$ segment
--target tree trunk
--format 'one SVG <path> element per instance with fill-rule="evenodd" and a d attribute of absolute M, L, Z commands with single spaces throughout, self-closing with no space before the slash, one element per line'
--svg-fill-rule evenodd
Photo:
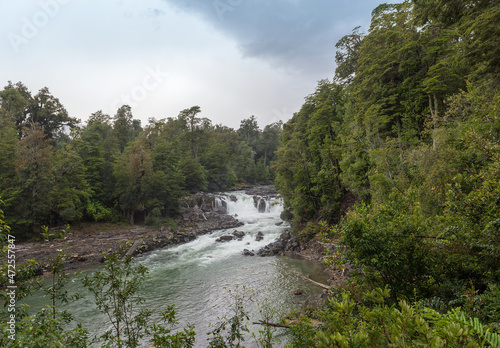
<path fill-rule="evenodd" d="M 429 107 L 433 123 L 433 136 L 432 134 L 433 140 L 433 150 L 436 150 L 436 135 L 438 127 L 438 116 L 439 118 L 438 110 L 438 106 L 437 97 L 435 93 L 432 97 L 429 93 Z"/>

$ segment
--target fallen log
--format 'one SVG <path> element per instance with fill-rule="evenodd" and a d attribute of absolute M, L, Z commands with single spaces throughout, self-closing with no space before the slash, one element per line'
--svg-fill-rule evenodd
<path fill-rule="evenodd" d="M 123 256 L 122 260 L 123 260 L 128 256 L 132 256 L 140 245 L 141 245 L 143 241 L 142 239 L 137 239 L 139 240 L 136 240 L 124 256 Z"/>
<path fill-rule="evenodd" d="M 293 320 L 285 319 L 286 324 L 280 324 L 267 322 L 263 321 L 253 322 L 253 324 L 280 328 L 290 328 L 294 325 L 295 325 L 299 324 L 299 320 Z M 311 319 L 311 321 L 308 325 L 313 328 L 323 325 L 323 322 L 319 321 L 315 319 Z"/>
<path fill-rule="evenodd" d="M 257 321 L 259 322 L 253 322 L 253 324 L 267 326 L 273 327 L 286 328 L 290 328 L 290 326 L 285 324 L 279 324 L 266 322 L 262 321 Z"/>
<path fill-rule="evenodd" d="M 313 280 L 308 277 L 304 276 L 301 276 L 301 278 L 310 282 L 327 290 L 330 290 L 331 287 L 325 284 L 320 283 Z"/>

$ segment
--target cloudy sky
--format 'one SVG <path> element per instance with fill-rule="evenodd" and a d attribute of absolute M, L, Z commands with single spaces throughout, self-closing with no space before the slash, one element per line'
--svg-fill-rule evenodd
<path fill-rule="evenodd" d="M 213 123 L 238 128 L 241 120 L 255 114 L 261 126 L 280 120 L 286 121 L 299 109 L 305 96 L 312 93 L 319 79 L 332 78 L 335 70 L 335 43 L 359 24 L 367 31 L 371 12 L 381 1 L 377 0 L 206 0 L 0 0 L 0 89 L 10 81 L 24 83 L 34 94 L 45 85 L 61 101 L 71 115 L 84 121 L 97 109 L 114 116 L 118 107 L 124 104 L 132 106 L 133 115 L 145 124 L 150 117 L 161 118 L 177 116 L 180 110 L 199 104 L 203 116 L 212 119 Z"/>

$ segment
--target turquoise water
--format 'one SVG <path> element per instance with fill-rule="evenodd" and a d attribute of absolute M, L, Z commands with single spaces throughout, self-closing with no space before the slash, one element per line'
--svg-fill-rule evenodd
<path fill-rule="evenodd" d="M 200 237 L 189 243 L 169 248 L 153 251 L 136 258 L 135 262 L 143 264 L 150 270 L 150 279 L 142 285 L 140 295 L 148 308 L 157 311 L 167 305 L 175 304 L 180 327 L 184 327 L 188 322 L 194 324 L 197 334 L 195 347 L 207 347 L 207 333 L 212 329 L 209 325 L 217 323 L 217 318 L 229 313 L 229 306 L 232 302 L 227 289 L 234 290 L 237 285 L 253 291 L 253 302 L 249 302 L 247 306 L 251 321 L 259 321 L 259 303 L 266 298 L 280 312 L 287 311 L 303 302 L 308 295 L 321 293 L 321 289 L 312 284 L 301 279 L 300 275 L 309 275 L 317 281 L 325 282 L 325 276 L 321 265 L 306 260 L 284 257 L 274 257 L 242 256 L 242 249 L 257 250 L 276 239 L 287 227 L 286 225 L 276 226 L 282 207 L 281 202 L 276 199 L 269 201 L 267 211 L 260 214 L 254 206 L 252 197 L 240 192 L 236 192 L 237 202 L 228 202 L 228 214 L 238 214 L 238 219 L 245 224 L 237 229 L 246 233 L 244 240 L 221 243 L 214 241 L 220 236 L 232 233 L 233 230 L 220 230 Z M 80 281 L 75 277 L 69 285 L 69 290 L 81 292 L 85 297 L 79 301 L 62 306 L 74 315 L 75 321 L 80 322 L 92 335 L 101 334 L 110 328 L 107 318 L 97 310 L 93 302 L 92 296 L 83 289 Z M 48 300 L 40 295 L 29 302 L 36 307 Z M 292 296 L 292 290 L 301 289 L 306 293 L 300 296 Z M 255 237 L 260 230 L 264 235 L 264 240 L 256 242 Z M 256 346 L 248 336 L 244 346 L 249 347 Z M 251 331 L 256 332 L 261 328 L 250 324 Z M 286 336 L 281 331 L 281 338 L 286 341 Z"/>

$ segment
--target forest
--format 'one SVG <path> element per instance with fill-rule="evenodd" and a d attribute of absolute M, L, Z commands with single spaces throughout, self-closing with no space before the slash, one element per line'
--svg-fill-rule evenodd
<path fill-rule="evenodd" d="M 365 33 L 358 26 L 338 41 L 334 80 L 322 80 L 288 122 L 271 124 L 260 130 L 254 117 L 243 120 L 237 131 L 196 116 L 202 111 L 197 106 L 181 111 L 176 119 L 152 120 L 143 128 L 125 104 L 112 117 L 96 111 L 83 126 L 69 116 L 61 103 L 44 88 L 34 95 L 21 83 L 9 83 L 0 94 L 0 192 L 6 224 L 22 238 L 34 237 L 41 226 L 87 221 L 122 221 L 149 223 L 175 216 L 182 194 L 204 190 L 219 191 L 250 184 L 273 182 L 282 196 L 296 236 L 303 242 L 318 239 L 330 246 L 327 264 L 350 271 L 350 281 L 332 291 L 324 309 L 299 318 L 290 329 L 290 347 L 500 347 L 500 25 L 500 3 L 489 0 L 415 0 L 394 4 L 382 4 L 373 10 L 371 24 Z M 238 346 L 221 340 L 216 347 Z"/>
<path fill-rule="evenodd" d="M 416 346 L 454 347 L 498 345 L 483 338 L 477 329 L 453 331 L 451 326 L 439 333 L 441 322 L 437 317 L 461 309 L 465 315 L 477 318 L 495 332 L 500 328 L 500 28 L 500 3 L 493 1 L 470 1 L 414 0 L 396 4 L 382 4 L 373 10 L 370 28 L 365 34 L 358 27 L 337 42 L 336 68 L 334 81 L 322 80 L 291 120 L 284 124 L 275 166 L 276 184 L 295 223 L 296 233 L 305 241 L 316 237 L 331 244 L 329 263 L 352 270 L 351 280 L 344 290 L 318 318 L 328 322 L 324 329 L 314 332 L 305 328 L 296 335 L 296 347 Z M 417 319 L 419 315 L 432 325 L 422 331 Z"/>
<path fill-rule="evenodd" d="M 221 191 L 244 185 L 269 183 L 275 178 L 270 164 L 274 161 L 282 125 L 278 122 L 259 129 L 255 115 L 243 120 L 237 131 L 222 125 L 213 125 L 209 119 L 200 117 L 201 107 L 195 106 L 181 111 L 178 116 L 160 120 L 152 119 L 143 128 L 140 121 L 133 118 L 131 106 L 122 105 L 112 117 L 99 111 L 92 114 L 83 126 L 76 118 L 70 117 L 61 102 L 45 88 L 33 95 L 23 83 L 9 83 L 0 93 L 0 194 L 8 223 L 20 238 L 26 239 L 40 235 L 41 225 L 50 227 L 87 221 L 102 222 L 107 221 L 114 222 L 127 221 L 131 224 L 139 222 L 151 225 L 177 217 L 180 196 L 200 191 Z"/>

